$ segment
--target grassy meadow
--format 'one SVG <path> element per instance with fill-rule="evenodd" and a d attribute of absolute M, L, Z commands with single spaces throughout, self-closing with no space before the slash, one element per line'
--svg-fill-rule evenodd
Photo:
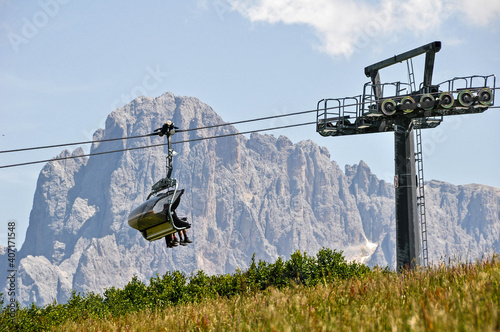
<path fill-rule="evenodd" d="M 314 286 L 295 285 L 281 290 L 271 287 L 263 291 L 227 298 L 217 298 L 194 303 L 180 305 L 157 311 L 143 311 L 116 318 L 100 320 L 91 319 L 84 321 L 68 323 L 59 327 L 57 331 L 235 331 L 361 331 L 384 330 L 413 331 L 500 331 L 500 263 L 488 261 L 471 265 L 462 265 L 450 268 L 442 267 L 399 274 L 386 272 L 376 269 L 363 277 L 318 284 Z"/>
<path fill-rule="evenodd" d="M 66 305 L 56 304 L 42 308 L 18 310 L 17 328 L 24 327 L 35 330 L 42 329 L 58 331 L 352 331 L 393 330 L 408 331 L 500 331 L 500 262 L 497 256 L 472 264 L 439 265 L 431 268 L 399 273 L 377 268 L 370 269 L 360 264 L 346 262 L 342 254 L 328 249 L 322 249 L 315 258 L 296 251 L 288 262 L 278 261 L 272 264 L 253 260 L 247 271 L 237 271 L 234 275 L 208 276 L 201 272 L 189 277 L 174 273 L 151 279 L 148 286 L 136 280 L 121 289 L 107 290 L 102 296 L 93 294 L 75 295 Z M 31 318 L 39 323 L 31 325 L 20 325 Z"/>

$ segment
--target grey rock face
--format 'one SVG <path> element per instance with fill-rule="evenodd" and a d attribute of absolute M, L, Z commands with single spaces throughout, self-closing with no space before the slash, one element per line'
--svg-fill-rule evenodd
<path fill-rule="evenodd" d="M 429 248 L 432 255 L 436 260 L 445 255 L 452 260 L 473 260 L 494 252 L 498 253 L 500 248 L 500 189 L 476 184 L 454 186 L 444 182 L 432 181 L 426 185 L 426 203 L 428 207 L 428 214 L 429 242 L 437 244 Z"/>
<path fill-rule="evenodd" d="M 77 158 L 47 163 L 40 174 L 25 243 L 17 256 L 19 261 L 18 274 L 19 301 L 24 304 L 32 302 L 42 306 L 53 301 L 66 302 L 72 290 L 100 292 L 111 286 L 122 287 L 136 274 L 143 281 L 169 270 L 181 270 L 188 274 L 200 269 L 210 274 L 231 273 L 237 268 L 246 268 L 254 252 L 258 258 L 271 262 L 281 256 L 285 258 L 298 249 L 313 255 L 322 247 L 343 250 L 347 258 L 374 264 L 394 266 L 395 260 L 394 190 L 392 185 L 378 179 L 364 162 L 346 167 L 345 173 L 331 160 L 328 151 L 309 140 L 293 144 L 287 137 L 255 134 L 248 138 L 237 136 L 208 140 L 195 140 L 209 136 L 237 133 L 233 126 L 220 126 L 201 130 L 175 133 L 173 142 L 192 141 L 173 145 L 179 154 L 174 161 L 174 176 L 186 190 L 178 210 L 179 214 L 186 215 L 193 226 L 188 232 L 194 244 L 167 250 L 163 241 L 148 242 L 126 223 L 129 212 L 144 201 L 153 183 L 165 175 L 165 145 L 84 158 L 82 149 L 60 154 Z M 499 251 L 499 215 L 500 189 L 477 185 L 458 186 L 432 181 L 426 184 L 430 257 L 435 260 L 444 255 L 465 254 L 460 248 L 470 248 L 466 255 L 477 257 L 490 248 Z M 167 93 L 157 98 L 141 97 L 111 113 L 107 119 L 105 129 L 96 130 L 94 140 L 148 134 L 170 119 L 181 129 L 218 125 L 224 122 L 212 109 L 195 98 L 179 97 Z M 94 144 L 91 149 L 93 153 L 165 143 L 164 139 L 156 136 Z"/>

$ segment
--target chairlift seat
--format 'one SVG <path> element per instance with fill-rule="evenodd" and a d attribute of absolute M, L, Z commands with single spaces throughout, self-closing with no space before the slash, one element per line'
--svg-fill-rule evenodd
<path fill-rule="evenodd" d="M 146 240 L 153 241 L 159 239 L 167 235 L 175 233 L 179 230 L 189 228 L 189 226 L 178 227 L 174 222 L 173 216 L 169 214 L 169 210 L 174 213 L 180 202 L 180 199 L 184 192 L 183 188 L 182 190 L 171 190 L 149 199 L 131 212 L 128 217 L 128 222 L 129 226 L 140 231 Z"/>

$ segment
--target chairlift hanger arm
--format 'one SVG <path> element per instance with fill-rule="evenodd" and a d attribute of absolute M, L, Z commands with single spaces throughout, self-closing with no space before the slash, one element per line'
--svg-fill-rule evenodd
<path fill-rule="evenodd" d="M 166 158 L 166 177 L 161 179 L 156 183 L 152 186 L 152 190 L 148 197 L 148 199 L 153 195 L 165 189 L 175 186 L 177 184 L 176 180 L 171 178 L 173 170 L 173 152 L 174 152 L 172 147 L 171 136 L 175 133 L 175 129 L 179 128 L 175 126 L 172 121 L 167 121 L 161 128 L 155 129 L 151 135 L 157 135 L 161 137 L 166 135 L 167 137 L 168 154 Z"/>

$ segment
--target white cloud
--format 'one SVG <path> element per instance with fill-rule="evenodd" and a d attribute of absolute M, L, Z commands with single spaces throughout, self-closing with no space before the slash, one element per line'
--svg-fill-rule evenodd
<path fill-rule="evenodd" d="M 496 0 L 448 0 L 446 9 L 457 12 L 458 15 L 471 24 L 479 26 L 486 26 L 494 23 L 498 27 L 500 27 L 500 1 Z"/>
<path fill-rule="evenodd" d="M 316 33 L 321 43 L 320 49 L 328 54 L 350 56 L 358 49 L 364 47 L 378 36 L 382 35 L 386 37 L 397 36 L 403 29 L 417 35 L 434 32 L 449 19 L 461 18 L 461 20 L 475 25 L 487 25 L 493 22 L 497 23 L 500 16 L 500 1 L 496 0 L 382 0 L 378 2 L 371 2 L 359 0 L 248 0 L 229 0 L 233 9 L 254 22 L 259 22 L 294 24 L 302 24 L 312 27 Z"/>

